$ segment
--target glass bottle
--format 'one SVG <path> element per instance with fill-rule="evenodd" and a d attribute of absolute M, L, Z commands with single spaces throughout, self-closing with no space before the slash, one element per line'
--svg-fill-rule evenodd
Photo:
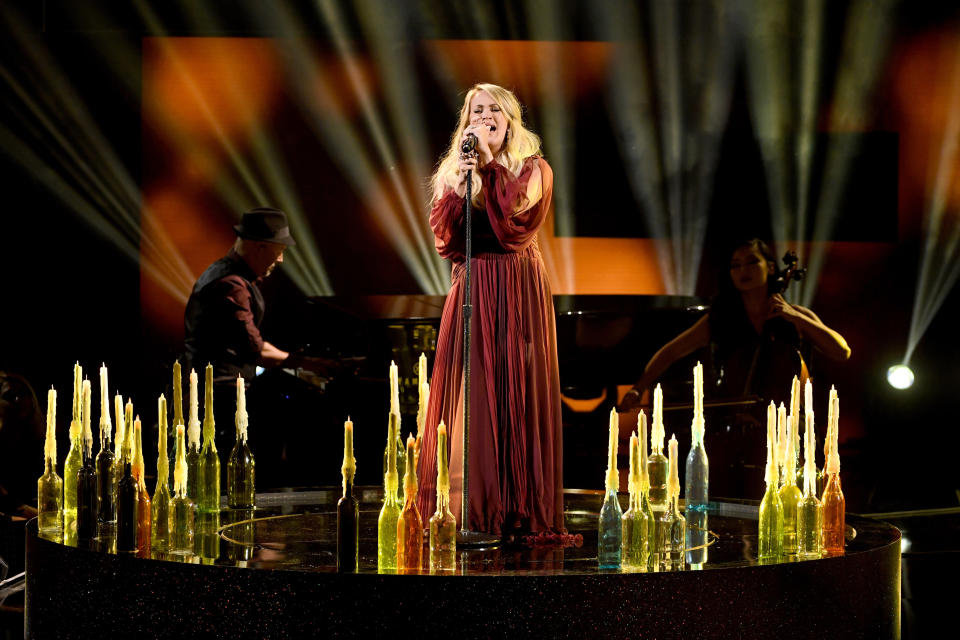
<path fill-rule="evenodd" d="M 702 365 L 698 362 L 694 370 L 694 415 L 691 427 L 691 447 L 686 459 L 685 472 L 685 502 L 686 510 L 707 510 L 708 502 L 709 466 L 704 442 L 705 426 L 702 403 Z"/>
<path fill-rule="evenodd" d="M 397 522 L 397 569 L 399 573 L 418 573 L 422 566 L 423 528 L 422 519 L 416 504 L 418 485 L 417 477 L 413 462 L 415 441 L 411 434 L 407 439 L 406 460 L 404 479 L 404 505 Z"/>
<path fill-rule="evenodd" d="M 835 391 L 831 389 L 831 405 L 830 426 L 828 436 L 829 453 L 825 465 L 827 480 L 822 495 L 822 538 L 823 552 L 828 555 L 838 555 L 844 553 L 845 519 L 845 499 L 842 491 L 839 473 L 840 465 L 838 444 L 839 400 Z"/>
<path fill-rule="evenodd" d="M 767 459 L 765 471 L 766 490 L 759 508 L 758 525 L 758 557 L 761 563 L 777 562 L 782 554 L 783 532 L 783 507 L 779 497 L 775 434 L 776 430 L 776 408 L 772 401 L 767 410 Z"/>
<path fill-rule="evenodd" d="M 238 376 L 237 387 L 236 442 L 230 454 L 227 464 L 227 506 L 234 509 L 253 509 L 255 505 L 255 461 L 248 444 L 248 417 L 245 401 L 245 387 L 243 378 Z"/>
<path fill-rule="evenodd" d="M 617 457 L 619 432 L 618 415 L 614 407 L 610 413 L 608 444 L 608 464 L 605 481 L 605 497 L 600 510 L 598 525 L 598 563 L 600 569 L 620 569 L 622 562 L 623 524 L 622 518 L 623 514 L 618 498 L 619 478 L 616 455 Z"/>
<path fill-rule="evenodd" d="M 648 434 L 647 419 L 645 413 L 641 410 L 638 416 L 639 438 L 639 462 L 640 484 L 640 511 L 646 514 L 647 530 L 644 541 L 644 563 L 647 569 L 650 570 L 650 560 L 653 556 L 655 551 L 656 518 L 649 502 L 648 447 Z"/>
<path fill-rule="evenodd" d="M 138 557 L 149 558 L 151 554 L 152 515 L 151 502 L 145 479 L 145 464 L 143 456 L 142 439 L 142 427 L 139 415 L 134 419 L 133 442 L 134 450 L 132 472 L 137 483 L 138 493 L 137 530 L 137 539 Z"/>
<path fill-rule="evenodd" d="M 82 385 L 82 396 L 81 419 L 82 426 L 81 443 L 81 466 L 77 473 L 77 536 L 78 544 L 86 548 L 90 547 L 97 535 L 97 513 L 98 509 L 97 488 L 97 479 L 92 450 L 91 411 L 92 407 L 91 396 L 91 382 L 85 378 Z"/>
<path fill-rule="evenodd" d="M 785 435 L 786 443 L 784 465 L 784 483 L 779 492 L 783 513 L 783 537 L 782 548 L 784 556 L 795 557 L 797 552 L 797 509 L 802 498 L 802 494 L 796 484 L 795 479 L 796 461 L 792 418 L 786 417 Z M 784 411 L 782 405 L 778 411 Z"/>
<path fill-rule="evenodd" d="M 356 463 L 353 447 L 353 422 L 348 418 L 344 426 L 344 457 L 341 470 L 343 481 L 343 494 L 337 505 L 337 571 L 345 573 L 356 573 L 358 569 L 359 503 L 353 492 L 353 485 L 356 469 Z"/>
<path fill-rule="evenodd" d="M 199 501 L 200 467 L 200 448 L 201 426 L 198 416 L 198 376 L 192 369 L 189 378 L 190 383 L 189 392 L 189 421 L 187 433 L 188 438 L 186 459 L 187 467 L 187 495 L 196 510 Z"/>
<path fill-rule="evenodd" d="M 70 445 L 64 464 L 64 475 L 63 482 L 64 490 L 63 501 L 64 521 L 63 538 L 64 544 L 71 546 L 77 546 L 77 532 L 76 528 L 77 506 L 77 485 L 78 473 L 82 463 L 82 369 L 77 362 L 74 369 L 73 408 L 69 431 Z"/>
<path fill-rule="evenodd" d="M 56 471 L 56 392 L 52 387 L 48 392 L 47 419 L 46 434 L 44 452 L 44 473 L 38 480 L 38 532 L 40 537 L 57 542 L 62 541 L 63 529 L 63 483 Z"/>
<path fill-rule="evenodd" d="M 630 439 L 629 499 L 629 508 L 622 516 L 622 565 L 625 570 L 640 571 L 645 570 L 646 558 L 648 551 L 646 547 L 649 524 L 646 513 L 642 510 L 641 501 L 642 492 L 640 474 L 640 447 L 638 438 L 634 432 Z"/>
<path fill-rule="evenodd" d="M 200 456 L 198 493 L 199 491 L 198 509 L 202 511 L 219 513 L 220 505 L 220 464 L 215 441 L 215 424 L 213 406 L 213 366 L 208 364 L 205 373 L 205 418 L 203 424 L 203 433 L 204 441 Z"/>
<path fill-rule="evenodd" d="M 437 487 L 436 511 L 429 521 L 429 536 L 430 567 L 431 573 L 452 573 L 456 567 L 456 520 L 449 508 L 449 497 L 450 485 L 447 447 L 448 437 L 446 425 L 441 421 L 437 428 L 437 466 L 438 470 Z"/>
<path fill-rule="evenodd" d="M 397 525 L 400 514 L 397 493 L 398 479 L 396 451 L 390 447 L 390 443 L 397 439 L 400 417 L 398 413 L 391 412 L 389 418 L 386 456 L 387 458 L 386 471 L 384 475 L 384 503 L 378 518 L 378 573 L 395 572 L 397 568 Z"/>
<path fill-rule="evenodd" d="M 98 511 L 97 518 L 100 524 L 116 523 L 116 507 L 113 477 L 113 473 L 115 458 L 111 449 L 112 431 L 107 384 L 106 367 L 101 367 L 101 413 L 99 426 L 101 447 L 97 455 L 95 463 L 97 480 Z"/>
<path fill-rule="evenodd" d="M 153 557 L 157 559 L 164 559 L 169 545 L 169 509 L 171 497 L 169 486 L 169 462 L 167 452 L 167 409 L 165 396 L 161 394 L 158 400 L 158 444 L 157 477 L 155 489 L 151 503 L 151 552 Z"/>
<path fill-rule="evenodd" d="M 125 448 L 126 434 L 132 431 L 132 403 L 128 400 L 128 407 L 125 407 L 122 400 L 122 396 L 118 393 L 114 398 L 114 405 L 117 428 L 116 437 L 114 444 L 114 462 L 112 478 L 113 480 L 113 492 L 116 497 L 116 495 L 119 483 L 124 474 L 123 461 Z"/>
<path fill-rule="evenodd" d="M 651 436 L 651 454 L 647 464 L 649 483 L 648 497 L 652 511 L 658 517 L 668 508 L 668 490 L 667 485 L 669 469 L 668 459 L 663 453 L 665 434 L 662 418 L 662 392 L 659 383 L 654 391 L 654 409 L 653 424 Z"/>
<path fill-rule="evenodd" d="M 816 495 L 814 457 L 815 438 L 812 413 L 808 412 L 806 416 L 805 443 L 804 451 L 805 455 L 804 464 L 804 491 L 803 496 L 798 506 L 797 531 L 798 556 L 803 559 L 814 559 L 820 557 L 822 548 L 822 506 Z"/>
<path fill-rule="evenodd" d="M 169 531 L 169 540 L 167 554 L 169 558 L 179 561 L 186 561 L 193 555 L 194 547 L 194 518 L 195 506 L 187 494 L 187 467 L 185 447 L 185 429 L 181 423 L 177 426 L 176 441 L 176 454 L 174 472 L 174 494 L 169 503 L 168 513 Z"/>
<path fill-rule="evenodd" d="M 131 443 L 134 434 L 130 433 L 125 439 L 122 458 L 123 472 L 118 484 L 117 495 L 117 553 L 135 553 L 138 548 L 138 534 L 139 488 L 137 480 L 133 475 Z"/>

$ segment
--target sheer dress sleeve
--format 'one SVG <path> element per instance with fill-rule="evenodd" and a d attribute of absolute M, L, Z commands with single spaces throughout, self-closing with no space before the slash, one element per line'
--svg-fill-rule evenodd
<path fill-rule="evenodd" d="M 451 190 L 434 202 L 430 216 L 430 224 L 435 236 L 435 247 L 441 258 L 447 259 L 462 260 L 465 252 L 464 225 L 464 210 L 465 198 L 459 196 Z"/>
<path fill-rule="evenodd" d="M 546 217 L 552 194 L 553 174 L 549 164 L 541 157 L 533 156 L 526 160 L 518 176 L 514 176 L 512 172 L 495 161 L 479 169 L 483 183 L 487 214 L 493 231 L 502 247 L 509 251 L 521 251 L 531 243 Z"/>

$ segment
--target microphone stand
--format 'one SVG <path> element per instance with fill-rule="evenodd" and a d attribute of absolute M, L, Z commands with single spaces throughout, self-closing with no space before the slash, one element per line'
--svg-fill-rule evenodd
<path fill-rule="evenodd" d="M 457 535 L 457 547 L 488 547 L 497 545 L 500 541 L 491 534 L 469 530 L 469 438 L 471 379 L 471 368 L 472 292 L 471 269 L 472 245 L 472 171 L 468 170 L 466 178 L 465 227 L 465 268 L 463 292 L 464 302 L 462 306 L 463 322 L 463 385 L 462 474 L 461 527 Z"/>

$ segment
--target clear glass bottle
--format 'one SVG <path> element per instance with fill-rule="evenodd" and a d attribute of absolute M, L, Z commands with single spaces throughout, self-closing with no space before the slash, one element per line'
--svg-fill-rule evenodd
<path fill-rule="evenodd" d="M 617 460 L 619 429 L 619 418 L 614 407 L 610 413 L 608 439 L 608 464 L 605 481 L 605 497 L 600 510 L 598 525 L 598 563 L 600 569 L 620 569 L 622 562 L 622 549 L 623 533 L 622 510 L 618 500 L 619 477 L 617 466 Z"/>
<path fill-rule="evenodd" d="M 168 515 L 169 542 L 167 552 L 167 558 L 178 561 L 188 561 L 194 553 L 194 524 L 195 506 L 187 494 L 187 467 L 185 447 L 185 430 L 183 424 L 177 425 L 176 440 L 176 455 L 174 473 L 174 493 L 169 502 Z"/>

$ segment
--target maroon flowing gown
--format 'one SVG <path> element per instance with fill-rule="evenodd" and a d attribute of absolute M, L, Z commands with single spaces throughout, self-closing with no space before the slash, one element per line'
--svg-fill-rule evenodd
<path fill-rule="evenodd" d="M 469 528 L 498 535 L 508 535 L 519 529 L 535 532 L 564 530 L 562 484 L 562 425 L 553 300 L 536 237 L 546 217 L 552 197 L 553 172 L 546 161 L 538 156 L 527 158 L 518 177 L 494 161 L 479 170 L 483 186 L 483 204 L 473 211 L 472 303 Z M 452 510 L 460 527 L 462 487 L 462 389 L 463 385 L 464 199 L 451 190 L 433 203 L 430 219 L 439 256 L 453 260 L 452 284 L 443 309 L 418 472 L 420 480 L 419 509 L 426 522 L 435 512 L 437 426 L 442 419 L 448 427 Z M 527 184 L 541 179 L 541 199 L 531 205 Z"/>

